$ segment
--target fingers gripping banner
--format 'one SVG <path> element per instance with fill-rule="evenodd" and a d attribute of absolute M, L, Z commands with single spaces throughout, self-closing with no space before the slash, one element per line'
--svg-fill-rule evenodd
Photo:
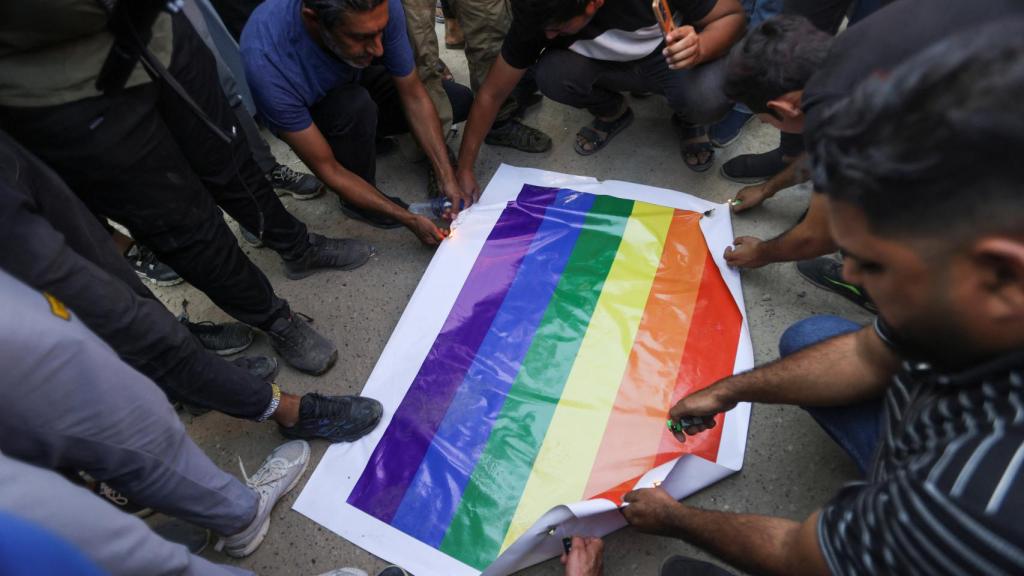
<path fill-rule="evenodd" d="M 430 265 L 363 391 L 385 404 L 384 422 L 357 444 L 331 446 L 295 504 L 295 509 L 354 543 L 417 574 L 506 574 L 559 554 L 563 535 L 603 535 L 625 524 L 617 508 L 628 491 L 658 483 L 679 499 L 741 468 L 750 409 L 744 404 L 717 418 L 716 427 L 680 445 L 666 428 L 667 409 L 679 398 L 753 364 L 738 275 L 718 258 L 733 237 L 727 207 L 668 190 L 501 166 L 478 205 L 461 215 Z"/>

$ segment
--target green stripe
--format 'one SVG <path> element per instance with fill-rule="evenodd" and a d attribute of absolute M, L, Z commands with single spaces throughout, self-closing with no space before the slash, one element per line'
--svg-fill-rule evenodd
<path fill-rule="evenodd" d="M 482 454 L 478 461 L 440 548 L 444 552 L 471 566 L 483 570 L 497 557 L 540 448 L 593 312 L 620 243 L 625 226 L 633 207 L 633 201 L 599 195 L 588 214 L 576 245 L 568 261 Z"/>

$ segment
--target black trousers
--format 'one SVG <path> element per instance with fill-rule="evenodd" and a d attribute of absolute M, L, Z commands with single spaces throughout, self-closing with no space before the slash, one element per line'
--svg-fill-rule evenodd
<path fill-rule="evenodd" d="M 690 124 L 707 125 L 721 119 L 733 106 L 724 94 L 725 59 L 721 58 L 689 70 L 670 70 L 660 49 L 641 59 L 627 62 L 616 62 L 593 59 L 566 49 L 548 49 L 535 66 L 536 80 L 542 94 L 557 102 L 578 108 L 585 108 L 596 116 L 612 116 L 620 109 L 624 97 L 622 93 L 630 91 L 648 91 L 664 96 L 670 108 Z"/>
<path fill-rule="evenodd" d="M 237 134 L 230 145 L 217 138 L 171 89 L 156 82 L 128 89 L 115 96 L 101 96 L 46 108 L 0 108 L 0 126 L 54 169 L 96 214 L 101 214 L 124 224 L 136 239 L 153 250 L 158 257 L 230 315 L 247 324 L 266 329 L 277 318 L 289 314 L 287 303 L 276 296 L 266 276 L 244 255 L 218 209 L 218 205 L 250 231 L 263 231 L 263 242 L 287 260 L 299 258 L 309 246 L 306 227 L 286 211 L 252 157 L 251 151 L 219 84 L 214 57 L 182 14 L 174 16 L 174 51 L 170 71 L 218 126 Z"/>
<path fill-rule="evenodd" d="M 0 267 L 32 287 L 55 295 L 128 364 L 158 384 L 170 397 L 242 418 L 257 419 L 271 402 L 272 392 L 270 385 L 205 350 L 192 335 L 141 282 L 116 249 L 108 232 L 56 174 L 0 131 Z"/>
<path fill-rule="evenodd" d="M 310 109 L 315 124 L 328 142 L 337 161 L 347 169 L 371 184 L 375 184 L 376 162 L 376 138 L 404 134 L 410 130 L 393 78 L 382 65 L 372 65 L 363 70 L 360 83 L 340 86 L 331 91 Z M 466 86 L 445 80 L 443 86 L 453 109 L 453 123 L 463 122 L 467 117 L 473 100 L 472 91 Z"/>

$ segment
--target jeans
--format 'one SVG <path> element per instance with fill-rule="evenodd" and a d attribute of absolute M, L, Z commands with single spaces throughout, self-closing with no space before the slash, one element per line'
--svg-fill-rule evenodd
<path fill-rule="evenodd" d="M 883 405 L 880 397 L 849 406 L 833 407 L 803 407 L 842 449 L 850 456 L 862 473 L 866 473 L 872 463 L 878 443 L 881 428 Z M 835 316 L 821 315 L 801 320 L 787 329 L 779 340 L 780 356 L 785 357 L 803 349 L 833 337 L 859 330 L 860 326 L 850 321 Z"/>
<path fill-rule="evenodd" d="M 621 109 L 624 91 L 649 91 L 666 97 L 669 107 L 687 123 L 694 125 L 708 125 L 722 118 L 732 105 L 722 91 L 725 72 L 724 57 L 689 70 L 670 70 L 659 49 L 643 59 L 627 62 L 615 62 L 593 59 L 565 49 L 547 49 L 535 67 L 537 84 L 544 95 L 557 102 L 578 108 L 585 108 L 597 117 L 612 117 Z"/>
<path fill-rule="evenodd" d="M 335 158 L 340 164 L 370 184 L 376 184 L 376 138 L 409 132 L 409 126 L 393 79 L 383 66 L 372 65 L 363 70 L 361 82 L 343 85 L 332 90 L 310 109 L 314 123 L 328 142 Z M 462 122 L 468 115 L 473 99 L 471 91 L 466 87 L 451 81 L 444 81 L 443 85 L 452 109 L 455 123 Z"/>
<path fill-rule="evenodd" d="M 125 224 L 135 239 L 149 247 L 162 260 L 232 317 L 265 330 L 277 319 L 290 315 L 287 303 L 276 295 L 265 274 L 247 258 L 218 210 L 218 204 L 247 230 L 263 232 L 263 242 L 287 260 L 300 259 L 310 247 L 306 227 L 286 210 L 253 158 L 245 137 L 240 132 L 229 145 L 215 137 L 178 95 L 162 84 L 150 83 L 125 90 L 118 95 L 89 98 L 58 106 L 38 108 L 0 108 L 0 123 L 13 137 L 52 167 L 93 212 Z M 216 123 L 230 132 L 238 122 L 219 85 L 214 57 L 184 16 L 178 13 L 174 18 L 174 51 L 169 71 Z"/>
<path fill-rule="evenodd" d="M 95 217 L 53 172 L 0 131 L 0 247 L 0 267 L 34 288 L 53 294 L 71 308 L 88 327 L 114 349 L 121 359 L 157 383 L 170 397 L 241 418 L 258 419 L 272 401 L 272 387 L 258 377 L 205 350 L 193 336 L 141 282 Z"/>

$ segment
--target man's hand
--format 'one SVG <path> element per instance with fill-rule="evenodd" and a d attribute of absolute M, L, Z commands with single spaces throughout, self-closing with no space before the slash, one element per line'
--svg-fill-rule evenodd
<path fill-rule="evenodd" d="M 473 197 L 462 187 L 457 179 L 454 177 L 446 182 L 439 182 L 441 191 L 448 199 L 451 203 L 451 207 L 446 214 L 447 218 L 454 219 L 462 209 L 468 208 L 474 201 Z"/>
<path fill-rule="evenodd" d="M 474 203 L 478 201 L 480 196 L 481 191 L 472 168 L 460 168 L 456 171 L 456 177 L 460 185 L 463 192 L 471 198 Z"/>
<path fill-rule="evenodd" d="M 675 423 L 684 418 L 703 417 L 703 420 L 698 419 L 698 424 L 686 428 L 681 432 L 672 432 L 680 442 L 685 442 L 687 435 L 695 435 L 715 426 L 714 416 L 727 411 L 735 407 L 736 403 L 725 399 L 719 390 L 712 386 L 685 397 L 680 400 L 670 409 L 669 416 Z"/>
<path fill-rule="evenodd" d="M 565 576 L 601 576 L 603 572 L 603 541 L 599 538 L 573 536 L 570 553 L 562 553 L 561 561 L 565 568 Z"/>
<path fill-rule="evenodd" d="M 672 516 L 673 512 L 680 507 L 679 503 L 661 487 L 631 491 L 624 496 L 623 501 L 630 505 L 622 507 L 621 511 L 628 523 L 635 528 L 646 533 L 668 536 L 672 536 L 673 529 Z"/>
<path fill-rule="evenodd" d="M 420 240 L 424 244 L 428 246 L 436 246 L 445 239 L 445 234 L 429 219 L 423 216 L 415 215 L 408 227 Z"/>
<path fill-rule="evenodd" d="M 671 30 L 666 36 L 666 45 L 663 54 L 670 69 L 676 70 L 689 69 L 701 64 L 703 56 L 700 37 L 693 26 L 686 25 Z"/>
<path fill-rule="evenodd" d="M 724 254 L 724 259 L 729 266 L 743 268 L 757 268 L 770 263 L 762 256 L 760 248 L 763 241 L 755 237 L 743 236 L 735 239 L 732 247 L 727 247 Z"/>
<path fill-rule="evenodd" d="M 733 213 L 740 213 L 761 205 L 764 201 L 773 196 L 768 187 L 768 182 L 758 184 L 744 187 L 736 194 L 735 199 L 740 202 L 731 205 Z"/>

